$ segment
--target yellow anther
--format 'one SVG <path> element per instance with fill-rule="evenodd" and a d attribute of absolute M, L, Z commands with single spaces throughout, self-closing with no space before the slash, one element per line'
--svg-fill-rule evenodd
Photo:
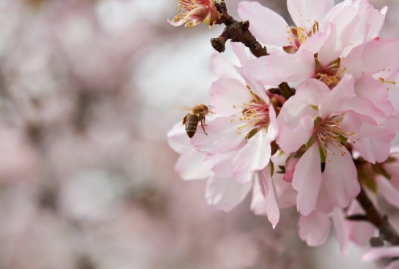
<path fill-rule="evenodd" d="M 394 81 L 390 81 L 386 80 L 383 78 L 379 78 L 379 81 L 382 83 L 387 83 L 395 85 L 397 83 Z"/>

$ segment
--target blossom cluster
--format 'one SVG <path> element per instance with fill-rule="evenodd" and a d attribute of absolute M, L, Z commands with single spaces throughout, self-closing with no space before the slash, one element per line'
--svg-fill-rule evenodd
<path fill-rule="evenodd" d="M 238 12 L 241 19 L 250 21 L 250 32 L 268 48 L 269 55 L 257 58 L 247 53 L 243 45 L 239 43 L 229 43 L 240 63 L 238 67 L 219 54 L 211 55 L 211 69 L 219 78 L 211 85 L 209 107 L 213 113 L 206 117 L 206 133 L 199 127 L 193 138 L 189 139 L 181 123 L 177 123 L 168 134 L 170 146 L 181 155 L 175 166 L 177 173 L 185 180 L 207 179 L 206 194 L 207 202 L 218 209 L 228 211 L 243 201 L 248 193 L 252 192 L 251 210 L 256 214 L 266 215 L 274 228 L 279 222 L 281 209 L 295 206 L 300 215 L 298 235 L 312 247 L 323 244 L 333 226 L 343 254 L 347 253 L 350 241 L 364 247 L 376 233 L 376 229 L 369 223 L 347 221 L 346 216 L 365 213 L 355 199 L 363 187 L 372 199 L 380 195 L 389 203 L 399 208 L 399 154 L 391 151 L 391 141 L 399 130 L 399 41 L 395 39 L 379 39 L 379 33 L 383 25 L 387 8 L 377 10 L 366 0 L 346 0 L 334 6 L 334 0 L 311 0 L 305 1 L 287 0 L 287 7 L 295 26 L 290 26 L 280 15 L 256 2 L 240 2 Z M 215 13 L 213 7 L 214 1 L 199 1 L 208 18 Z M 282 95 L 282 88 L 285 84 L 293 91 L 291 96 Z M 179 24 L 190 23 L 190 18 L 187 14 L 183 20 L 180 16 Z"/>

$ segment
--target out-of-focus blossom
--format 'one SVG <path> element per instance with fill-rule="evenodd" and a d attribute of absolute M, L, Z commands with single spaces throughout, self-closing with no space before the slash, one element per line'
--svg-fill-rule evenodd
<path fill-rule="evenodd" d="M 374 248 L 367 251 L 363 254 L 362 259 L 364 261 L 371 261 L 376 260 L 382 258 L 398 258 L 399 256 L 399 247 L 395 246 L 390 247 Z M 399 261 L 393 261 L 384 269 L 398 269 L 399 267 Z"/>
<path fill-rule="evenodd" d="M 168 20 L 169 23 L 174 26 L 179 26 L 183 24 L 187 27 L 192 27 L 196 26 L 201 23 L 208 24 L 211 29 L 215 23 L 220 17 L 220 15 L 216 8 L 215 4 L 215 0 L 179 0 L 179 4 L 176 4 L 176 9 L 181 11 L 181 13 L 175 16 L 172 21 Z"/>

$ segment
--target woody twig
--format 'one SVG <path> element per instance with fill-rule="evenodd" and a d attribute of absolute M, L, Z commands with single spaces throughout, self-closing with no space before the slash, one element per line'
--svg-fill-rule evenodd
<path fill-rule="evenodd" d="M 219 2 L 221 3 L 216 3 L 217 10 L 221 15 L 220 19 L 215 24 L 222 24 L 226 25 L 225 29 L 219 37 L 211 39 L 211 43 L 214 49 L 219 52 L 224 52 L 225 48 L 225 43 L 230 39 L 234 42 L 240 42 L 250 49 L 251 52 L 254 56 L 259 57 L 268 55 L 266 47 L 262 46 L 256 39 L 249 30 L 249 21 L 240 22 L 236 20 L 228 14 L 226 5 L 224 1 Z"/>

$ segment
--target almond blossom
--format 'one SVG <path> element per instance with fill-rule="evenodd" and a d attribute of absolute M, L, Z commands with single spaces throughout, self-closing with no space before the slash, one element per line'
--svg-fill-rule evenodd
<path fill-rule="evenodd" d="M 357 173 L 351 155 L 342 143 L 348 142 L 357 143 L 369 135 L 362 125 L 369 127 L 368 122 L 374 122 L 378 117 L 378 111 L 371 112 L 366 105 L 358 105 L 359 101 L 355 95 L 354 86 L 354 78 L 346 74 L 341 81 L 332 91 L 323 83 L 315 79 L 308 80 L 298 86 L 296 95 L 288 100 L 284 105 L 277 120 L 281 130 L 277 142 L 282 150 L 288 153 L 297 151 L 302 145 L 306 144 L 306 150 L 297 163 L 292 182 L 293 186 L 298 192 L 298 210 L 304 215 L 309 215 L 315 208 L 318 194 L 322 182 L 328 186 L 327 190 L 329 197 L 334 205 L 342 208 L 348 206 L 350 202 L 359 192 L 359 184 L 357 180 Z M 383 134 L 387 132 L 395 132 L 399 124 L 397 117 L 394 122 L 387 129 L 381 128 L 379 132 Z M 325 163 L 325 171 L 320 170 L 320 162 Z M 295 133 L 296 139 L 292 140 L 292 133 Z M 361 148 L 366 151 L 373 149 Z"/>
<path fill-rule="evenodd" d="M 210 28 L 212 28 L 214 24 L 220 16 L 216 8 L 215 4 L 215 0 L 179 0 L 179 4 L 176 4 L 176 9 L 181 11 L 181 13 L 175 16 L 172 21 L 168 20 L 167 19 L 168 23 L 174 26 L 179 26 L 185 24 L 186 27 L 192 27 L 196 26 L 202 22 L 203 23 L 209 25 Z"/>
<path fill-rule="evenodd" d="M 391 247 L 387 247 L 371 249 L 364 253 L 362 257 L 363 262 L 364 261 L 370 261 L 375 260 L 381 258 L 398 258 L 399 256 L 399 247 L 397 246 L 393 246 Z M 399 261 L 396 260 L 389 264 L 385 269 L 398 269 L 399 267 Z"/>
<path fill-rule="evenodd" d="M 310 246 L 318 246 L 324 243 L 333 227 L 343 255 L 347 254 L 350 242 L 363 247 L 381 228 L 378 224 L 387 220 L 372 221 L 367 207 L 372 204 L 377 211 L 376 198 L 381 196 L 390 204 L 399 208 L 398 157 L 396 153 L 390 153 L 391 142 L 399 130 L 398 86 L 399 82 L 399 41 L 395 39 L 380 39 L 379 34 L 383 25 L 387 8 L 377 10 L 366 0 L 346 0 L 334 6 L 334 0 L 287 0 L 288 10 L 296 26 L 291 28 L 280 15 L 256 2 L 241 2 L 238 9 L 239 17 L 250 22 L 237 22 L 218 4 L 221 21 L 228 21 L 222 34 L 216 40 L 223 46 L 228 39 L 232 40 L 231 46 L 242 66 L 234 66 L 217 53 L 211 56 L 211 69 L 219 77 L 210 87 L 210 105 L 215 114 L 207 120 L 206 132 L 198 132 L 190 141 L 191 146 L 182 151 L 176 167 L 183 178 L 191 174 L 183 167 L 189 167 L 191 155 L 199 165 L 191 170 L 200 177 L 202 171 L 214 180 L 209 180 L 207 187 L 208 203 L 217 204 L 228 196 L 238 204 L 251 188 L 253 193 L 251 207 L 255 214 L 266 214 L 273 227 L 279 222 L 281 209 L 295 205 L 300 215 L 298 236 Z M 239 42 L 244 43 L 257 58 L 249 57 Z M 238 187 L 227 195 L 225 191 L 230 184 Z M 268 46 L 267 50 L 257 42 L 256 38 Z M 355 223 L 356 218 L 371 222 Z M 263 49 L 260 54 L 254 47 Z"/>

